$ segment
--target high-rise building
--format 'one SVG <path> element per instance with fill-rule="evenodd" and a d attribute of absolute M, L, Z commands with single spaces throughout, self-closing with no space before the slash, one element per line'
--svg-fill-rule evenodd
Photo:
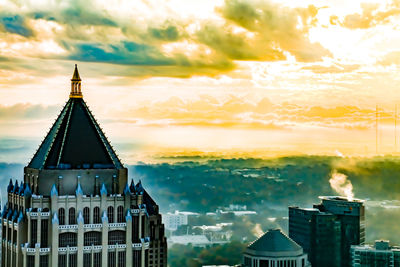
<path fill-rule="evenodd" d="M 289 236 L 301 246 L 309 256 L 312 266 L 317 267 L 321 266 L 330 267 L 350 266 L 351 262 L 350 255 L 350 246 L 364 244 L 365 240 L 365 227 L 364 208 L 363 201 L 358 199 L 349 200 L 343 197 L 320 197 L 321 203 L 310 209 L 295 207 L 289 207 Z"/>
<path fill-rule="evenodd" d="M 288 237 L 278 229 L 273 229 L 268 231 L 262 236 L 249 245 L 244 251 L 243 256 L 244 267 L 309 267 L 310 265 L 307 259 L 307 254 L 303 253 L 303 248 L 294 241 Z"/>
<path fill-rule="evenodd" d="M 400 247 L 389 246 L 389 241 L 381 240 L 375 242 L 375 246 L 367 245 L 352 245 L 351 247 L 352 267 L 376 267 L 380 266 L 385 267 L 391 267 L 400 266 Z"/>
<path fill-rule="evenodd" d="M 2 249 L 1 266 L 17 267 L 128 267 L 167 266 L 167 245 L 159 208 L 143 187 L 140 181 L 136 184 L 128 182 L 128 172 L 121 162 L 83 99 L 81 88 L 81 80 L 76 66 L 71 82 L 71 91 L 69 99 L 28 165 L 24 169 L 24 180 L 20 183 L 11 181 L 7 189 L 8 199 L 1 216 L 2 233 Z"/>

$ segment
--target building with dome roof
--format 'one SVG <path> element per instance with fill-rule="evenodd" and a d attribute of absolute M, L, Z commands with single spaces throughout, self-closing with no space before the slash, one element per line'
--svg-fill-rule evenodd
<path fill-rule="evenodd" d="M 24 169 L 24 179 L 22 183 L 11 181 L 7 189 L 8 201 L 1 214 L 2 236 L 2 247 L 1 266 L 14 267 L 150 267 L 167 266 L 167 244 L 158 206 L 143 187 L 140 181 L 136 184 L 132 182 L 128 183 L 128 171 L 123 165 L 83 99 L 80 76 L 75 64 L 69 99 L 65 105 L 31 160 Z"/>
<path fill-rule="evenodd" d="M 245 249 L 243 257 L 244 267 L 307 267 L 311 266 L 307 260 L 307 254 L 303 253 L 303 248 L 278 229 L 271 229 L 258 239 L 253 242 Z"/>

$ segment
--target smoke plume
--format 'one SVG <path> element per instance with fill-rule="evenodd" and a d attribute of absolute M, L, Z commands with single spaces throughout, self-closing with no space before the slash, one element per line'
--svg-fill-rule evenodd
<path fill-rule="evenodd" d="M 348 200 L 352 200 L 354 198 L 353 187 L 351 181 L 346 178 L 348 177 L 344 174 L 336 172 L 338 171 L 333 171 L 331 175 L 331 177 L 329 181 L 330 185 L 336 192 L 342 196 L 345 196 Z"/>

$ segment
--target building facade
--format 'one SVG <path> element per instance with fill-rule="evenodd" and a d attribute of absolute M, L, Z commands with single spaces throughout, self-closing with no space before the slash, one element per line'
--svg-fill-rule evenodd
<path fill-rule="evenodd" d="M 288 237 L 278 229 L 273 229 L 268 231 L 262 236 L 247 247 L 243 254 L 243 266 L 246 267 L 311 267 L 307 259 L 307 254 L 303 252 L 303 248 L 294 241 Z"/>
<path fill-rule="evenodd" d="M 1 266 L 14 267 L 128 267 L 167 266 L 167 244 L 158 206 L 143 187 L 140 181 L 135 184 L 128 181 L 128 172 L 121 162 L 84 101 L 81 90 L 81 81 L 76 65 L 71 84 L 71 91 L 69 99 L 28 165 L 24 169 L 24 180 L 20 183 L 11 181 L 7 189 L 8 201 L 1 214 L 2 234 L 2 249 Z"/>
<path fill-rule="evenodd" d="M 381 240 L 375 242 L 375 246 L 367 245 L 359 246 L 355 245 L 351 246 L 352 267 L 395 267 L 400 266 L 400 247 L 389 246 L 389 241 Z"/>
<path fill-rule="evenodd" d="M 365 222 L 363 201 L 357 199 L 351 200 L 341 197 L 321 197 L 321 203 L 311 208 L 289 207 L 289 236 L 300 245 L 302 246 L 305 252 L 309 254 L 310 263 L 315 267 L 338 267 L 351 265 L 350 249 L 351 245 L 362 245 L 365 241 Z"/>

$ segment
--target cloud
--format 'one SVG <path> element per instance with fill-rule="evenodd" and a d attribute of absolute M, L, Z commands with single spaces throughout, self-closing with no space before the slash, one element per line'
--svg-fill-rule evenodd
<path fill-rule="evenodd" d="M 400 65 L 400 51 L 392 51 L 383 56 L 379 61 L 378 59 L 378 64 L 385 66 L 394 65 Z"/>
<path fill-rule="evenodd" d="M 117 112 L 116 117 L 129 118 L 128 122 L 140 125 L 164 126 L 169 125 L 238 128 L 265 129 L 295 128 L 299 124 L 312 126 L 336 128 L 366 130 L 374 127 L 375 123 L 375 110 L 371 109 L 361 108 L 354 105 L 330 106 L 325 107 L 318 105 L 311 106 L 294 104 L 285 102 L 280 104 L 273 104 L 268 98 L 264 98 L 256 102 L 233 96 L 225 100 L 218 100 L 210 96 L 203 96 L 198 99 L 190 100 L 186 100 L 176 97 L 172 97 L 165 101 L 156 102 L 121 112 Z M 379 117 L 382 124 L 393 124 L 393 114 L 384 110 L 380 110 Z"/>
<path fill-rule="evenodd" d="M 270 61 L 286 58 L 283 52 L 288 52 L 294 56 L 298 61 L 305 62 L 319 61 L 324 56 L 331 56 L 330 52 L 318 43 L 312 43 L 308 37 L 308 33 L 311 27 L 315 26 L 318 9 L 312 5 L 307 8 L 289 8 L 266 1 L 225 0 L 225 5 L 219 10 L 223 17 L 227 20 L 227 24 L 224 28 L 226 32 L 220 31 L 220 38 L 213 38 L 217 42 L 222 42 L 227 41 L 238 50 L 242 47 L 241 53 L 231 53 L 230 56 L 235 59 L 254 59 Z M 245 30 L 235 34 L 232 24 Z M 248 55 L 246 58 L 246 50 L 253 50 Z M 244 47 L 240 41 L 243 40 L 246 44 Z M 221 51 L 226 47 L 221 47 Z"/>
<path fill-rule="evenodd" d="M 306 8 L 290 8 L 268 2 L 233 0 L 226 0 L 223 5 L 215 10 L 215 14 L 207 19 L 201 18 L 174 17 L 172 12 L 159 19 L 146 15 L 142 16 L 140 8 L 133 8 L 121 15 L 117 15 L 113 8 L 95 1 L 76 0 L 67 2 L 50 1 L 46 4 L 20 0 L 8 4 L 15 12 L 11 15 L 0 17 L 0 23 L 7 32 L 23 36 L 26 40 L 10 38 L 6 35 L 0 37 L 7 47 L 0 52 L 0 57 L 11 57 L 18 55 L 33 59 L 42 58 L 57 60 L 75 60 L 96 63 L 105 63 L 122 66 L 119 76 L 149 77 L 154 76 L 189 77 L 195 75 L 213 76 L 234 70 L 237 66 L 236 61 L 268 61 L 285 60 L 289 55 L 293 55 L 297 61 L 306 62 L 320 61 L 325 56 L 331 56 L 330 52 L 317 43 L 310 42 L 308 34 L 310 29 L 315 26 L 318 9 L 313 6 Z M 114 66 L 106 69 L 115 74 Z"/>
<path fill-rule="evenodd" d="M 26 23 L 25 18 L 17 14 L 12 15 L 8 14 L 0 14 L 0 23 L 4 28 L 5 31 L 23 36 L 24 37 L 30 37 L 34 36 L 32 30 L 28 27 Z"/>
<path fill-rule="evenodd" d="M 331 73 L 345 73 L 354 71 L 360 68 L 360 65 L 356 64 L 344 65 L 346 64 L 334 64 L 327 66 L 320 65 L 316 64 L 308 66 L 306 66 L 302 67 L 301 69 L 305 70 L 309 70 L 313 72 L 314 73 L 320 74 Z"/>
<path fill-rule="evenodd" d="M 378 4 L 374 3 L 365 3 L 361 4 L 362 12 L 358 13 L 348 14 L 342 19 L 335 15 L 330 16 L 330 23 L 333 25 L 339 25 L 351 29 L 366 29 L 390 22 L 390 20 L 392 17 L 400 15 L 400 1 L 395 0 L 388 4 L 387 6 L 383 7 Z"/>
<path fill-rule="evenodd" d="M 25 104 L 20 103 L 10 106 L 0 105 L 0 121 L 9 120 L 17 121 L 18 120 L 27 120 L 46 119 L 51 118 L 55 116 L 59 110 L 59 106 L 45 106 L 41 105 Z"/>

